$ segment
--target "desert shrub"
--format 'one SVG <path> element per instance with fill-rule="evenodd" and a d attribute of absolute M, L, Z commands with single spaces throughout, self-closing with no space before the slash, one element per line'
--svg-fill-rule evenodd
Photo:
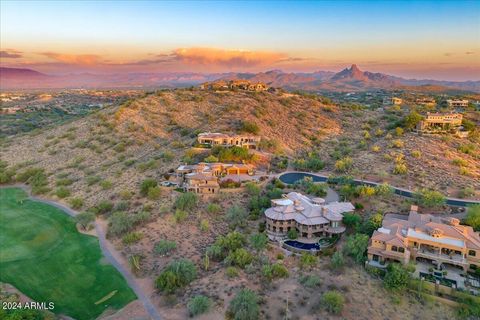
<path fill-rule="evenodd" d="M 230 252 L 243 247 L 247 243 L 246 239 L 244 235 L 236 231 L 226 234 L 228 235 L 218 237 L 213 245 L 207 248 L 207 254 L 212 258 L 216 260 L 220 260 L 227 256 Z"/>
<path fill-rule="evenodd" d="M 125 245 L 129 245 L 135 243 L 139 241 L 143 238 L 143 234 L 140 232 L 130 232 L 123 236 L 122 241 Z"/>
<path fill-rule="evenodd" d="M 370 216 L 367 220 L 365 220 L 361 227 L 361 232 L 370 236 L 374 233 L 373 232 L 382 226 L 383 217 L 383 213 L 375 213 Z"/>
<path fill-rule="evenodd" d="M 371 151 L 373 152 L 377 152 L 376 153 L 381 151 L 381 150 L 380 146 L 374 145 L 371 147 Z"/>
<path fill-rule="evenodd" d="M 268 237 L 263 233 L 256 233 L 258 234 L 253 234 L 250 238 L 250 244 L 254 250 L 261 251 L 265 249 L 268 243 Z"/>
<path fill-rule="evenodd" d="M 330 263 L 331 268 L 335 270 L 339 270 L 339 269 L 343 268 L 343 267 L 345 263 L 343 255 L 341 251 L 337 251 L 332 255 Z"/>
<path fill-rule="evenodd" d="M 441 206 L 445 204 L 446 200 L 445 196 L 439 192 L 434 190 L 430 190 L 425 188 L 422 188 L 417 191 L 414 195 L 415 200 L 417 204 L 427 207 L 437 207 Z"/>
<path fill-rule="evenodd" d="M 305 177 L 305 178 L 295 184 L 295 187 L 299 188 L 306 193 L 317 196 L 322 197 L 326 195 L 327 194 L 328 186 L 326 183 L 315 183 L 311 177 Z"/>
<path fill-rule="evenodd" d="M 60 187 L 55 190 L 55 194 L 57 197 L 62 199 L 67 197 L 71 194 L 70 190 L 64 187 Z"/>
<path fill-rule="evenodd" d="M 164 256 L 165 255 L 169 255 L 172 251 L 176 249 L 177 245 L 175 241 L 171 241 L 163 239 L 154 244 L 154 251 L 156 254 Z"/>
<path fill-rule="evenodd" d="M 408 172 L 408 168 L 406 164 L 403 162 L 399 163 L 397 163 L 394 168 L 393 171 L 394 174 L 406 174 Z"/>
<path fill-rule="evenodd" d="M 82 207 L 84 202 L 83 198 L 78 197 L 74 197 L 69 200 L 69 205 L 74 209 L 78 209 Z"/>
<path fill-rule="evenodd" d="M 207 212 L 211 213 L 212 214 L 216 214 L 220 212 L 222 208 L 221 207 L 221 206 L 215 203 L 209 203 L 207 206 Z"/>
<path fill-rule="evenodd" d="M 130 217 L 127 213 L 123 212 L 114 212 L 110 218 L 109 219 L 109 224 L 108 233 L 117 236 L 119 236 L 127 232 L 132 229 L 133 225 L 132 224 L 132 217 Z"/>
<path fill-rule="evenodd" d="M 361 185 L 356 188 L 356 192 L 362 197 L 370 197 L 376 194 L 375 190 L 376 191 L 374 187 L 373 186 L 365 185 Z"/>
<path fill-rule="evenodd" d="M 253 260 L 253 255 L 243 248 L 240 248 L 233 251 L 227 256 L 226 261 L 227 264 L 235 265 L 243 269 L 246 265 L 250 264 Z"/>
<path fill-rule="evenodd" d="M 176 223 L 180 223 L 184 221 L 189 215 L 189 213 L 188 212 L 183 210 L 177 209 L 174 214 L 173 216 Z"/>
<path fill-rule="evenodd" d="M 72 184 L 73 182 L 74 181 L 68 178 L 64 178 L 62 179 L 58 179 L 56 182 L 56 186 L 68 186 Z"/>
<path fill-rule="evenodd" d="M 234 179 L 225 179 L 221 181 L 220 182 L 219 184 L 221 188 L 238 188 L 241 186 L 241 182 L 233 180 Z"/>
<path fill-rule="evenodd" d="M 463 144 L 458 147 L 458 150 L 463 153 L 472 155 L 473 156 L 477 152 L 476 150 L 476 146 L 472 143 L 468 143 L 470 144 Z"/>
<path fill-rule="evenodd" d="M 469 225 L 470 226 L 476 231 L 480 231 L 480 205 L 470 205 L 467 210 L 467 214 L 465 218 L 465 224 Z"/>
<path fill-rule="evenodd" d="M 255 320 L 259 319 L 260 312 L 258 302 L 259 304 L 259 298 L 256 293 L 249 289 L 241 289 L 232 300 L 228 308 L 227 313 L 228 317 L 234 320 Z"/>
<path fill-rule="evenodd" d="M 260 130 L 259 126 L 256 123 L 244 120 L 241 122 L 240 129 L 243 132 L 255 134 L 258 134 Z"/>
<path fill-rule="evenodd" d="M 86 182 L 88 186 L 91 186 L 101 181 L 101 177 L 97 176 L 87 176 L 86 178 Z"/>
<path fill-rule="evenodd" d="M 196 278 L 197 274 L 196 267 L 193 262 L 187 259 L 180 259 L 170 262 L 164 269 L 156 280 L 155 283 L 158 290 L 169 293 L 173 293 L 177 290 L 186 286 L 190 283 Z"/>
<path fill-rule="evenodd" d="M 304 286 L 308 288 L 312 288 L 319 287 L 321 283 L 321 279 L 316 275 L 303 275 L 299 278 L 299 282 Z"/>
<path fill-rule="evenodd" d="M 422 154 L 421 152 L 417 150 L 413 150 L 411 153 L 411 155 L 415 158 L 420 158 Z"/>
<path fill-rule="evenodd" d="M 309 253 L 302 253 L 301 257 L 300 258 L 300 266 L 302 269 L 306 269 L 314 267 L 317 263 L 318 262 L 318 258 L 314 255 Z"/>
<path fill-rule="evenodd" d="M 198 201 L 198 197 L 195 193 L 191 192 L 187 192 L 179 195 L 175 201 L 175 208 L 182 210 L 190 211 L 196 207 Z"/>
<path fill-rule="evenodd" d="M 423 117 L 415 111 L 412 111 L 406 116 L 402 119 L 402 124 L 405 129 L 409 130 L 413 130 L 420 121 L 423 120 Z"/>
<path fill-rule="evenodd" d="M 404 146 L 404 142 L 402 140 L 396 139 L 392 141 L 391 146 L 395 148 L 403 148 Z"/>
<path fill-rule="evenodd" d="M 119 195 L 122 200 L 128 200 L 132 198 L 133 194 L 133 192 L 129 190 L 126 189 L 119 191 Z"/>
<path fill-rule="evenodd" d="M 142 181 L 140 188 L 140 194 L 143 196 L 147 196 L 150 189 L 156 187 L 157 187 L 158 184 L 156 180 L 154 179 L 146 179 Z"/>
<path fill-rule="evenodd" d="M 246 220 L 248 216 L 248 212 L 242 207 L 235 205 L 234 205 L 227 210 L 226 219 L 229 224 L 231 228 L 243 227 L 246 226 Z"/>
<path fill-rule="evenodd" d="M 383 283 L 386 288 L 393 291 L 401 291 L 406 289 L 411 278 L 411 276 L 407 269 L 398 263 L 390 263 L 387 267 L 386 272 Z"/>
<path fill-rule="evenodd" d="M 459 191 L 459 198 L 464 198 L 473 197 L 475 194 L 475 189 L 471 187 L 465 187 Z"/>
<path fill-rule="evenodd" d="M 208 220 L 204 219 L 203 218 L 200 222 L 200 226 L 199 226 L 201 231 L 204 232 L 208 231 L 210 229 L 210 225 Z"/>
<path fill-rule="evenodd" d="M 344 173 L 348 171 L 349 171 L 353 164 L 353 162 L 352 158 L 348 157 L 345 157 L 335 162 L 335 169 L 337 172 L 341 172 Z"/>
<path fill-rule="evenodd" d="M 344 300 L 345 300 L 343 296 L 340 292 L 336 291 L 327 291 L 322 295 L 321 300 L 321 304 L 328 312 L 333 314 L 337 314 L 341 313 L 342 310 L 345 302 Z"/>
<path fill-rule="evenodd" d="M 212 148 L 211 153 L 218 158 L 219 161 L 224 162 L 236 162 L 249 161 L 253 159 L 253 155 L 249 153 L 248 149 L 242 147 L 234 146 L 228 148 L 220 146 L 216 146 Z"/>
<path fill-rule="evenodd" d="M 107 190 L 111 189 L 113 187 L 113 183 L 111 181 L 107 180 L 104 180 L 100 182 L 100 185 L 102 189 Z"/>
<path fill-rule="evenodd" d="M 351 213 L 348 213 L 344 214 L 342 221 L 344 225 L 348 228 L 355 229 L 361 224 L 362 220 L 361 216 L 357 215 L 359 214 Z"/>
<path fill-rule="evenodd" d="M 276 263 L 274 264 L 268 264 L 263 266 L 262 270 L 262 274 L 266 279 L 270 281 L 274 279 L 283 278 L 287 278 L 289 274 L 287 269 L 284 265 Z"/>
<path fill-rule="evenodd" d="M 404 130 L 400 127 L 396 127 L 395 130 L 395 135 L 398 136 L 402 136 L 404 134 Z"/>
<path fill-rule="evenodd" d="M 219 160 L 216 156 L 212 155 L 209 156 L 204 159 L 204 162 L 210 163 L 214 163 L 219 161 Z"/>
<path fill-rule="evenodd" d="M 101 215 L 104 214 L 111 212 L 112 208 L 113 210 L 114 205 L 112 202 L 104 200 L 97 204 L 93 209 L 94 212 Z"/>
<path fill-rule="evenodd" d="M 92 212 L 88 212 L 88 211 L 79 214 L 75 216 L 75 221 L 84 229 L 88 229 L 89 225 L 93 222 L 95 221 L 95 214 Z"/>
<path fill-rule="evenodd" d="M 395 192 L 394 191 L 393 187 L 386 183 L 382 183 L 384 184 L 380 184 L 375 187 L 375 194 L 379 196 L 383 196 L 386 197 L 391 195 Z"/>
<path fill-rule="evenodd" d="M 198 315 L 203 314 L 208 312 L 212 304 L 212 303 L 211 299 L 203 295 L 197 295 L 190 299 L 190 300 L 187 305 L 188 312 L 191 317 L 194 317 Z"/>
<path fill-rule="evenodd" d="M 250 211 L 250 215 L 251 217 L 256 219 L 257 218 L 263 213 L 265 209 L 270 207 L 270 200 L 268 197 L 262 196 L 252 196 L 249 201 L 248 208 Z"/>
<path fill-rule="evenodd" d="M 230 266 L 226 268 L 225 273 L 226 274 L 228 278 L 234 278 L 238 277 L 239 273 L 237 268 L 233 266 Z"/>
<path fill-rule="evenodd" d="M 366 252 L 369 240 L 369 235 L 359 233 L 346 238 L 346 241 L 343 249 L 345 254 L 353 258 L 356 262 L 362 264 L 365 260 L 365 252 Z"/>
<path fill-rule="evenodd" d="M 160 187 L 156 186 L 158 187 L 153 187 L 149 188 L 147 195 L 147 198 L 150 200 L 157 200 L 159 199 L 161 195 L 161 191 Z"/>
<path fill-rule="evenodd" d="M 259 196 L 261 191 L 260 187 L 255 183 L 253 182 L 247 182 L 245 185 L 246 192 L 250 195 L 253 196 Z"/>

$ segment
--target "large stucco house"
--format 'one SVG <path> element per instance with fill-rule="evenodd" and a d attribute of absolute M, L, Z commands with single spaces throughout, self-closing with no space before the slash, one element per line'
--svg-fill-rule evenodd
<path fill-rule="evenodd" d="M 256 149 L 258 144 L 260 141 L 260 137 L 252 135 L 242 134 L 234 134 L 216 133 L 206 132 L 198 134 L 197 140 L 199 144 L 214 146 L 236 146 L 243 147 L 249 149 Z"/>
<path fill-rule="evenodd" d="M 458 219 L 438 217 L 428 214 L 419 214 L 417 206 L 412 206 L 410 213 L 407 220 L 395 218 L 385 218 L 381 227 L 372 234 L 368 248 L 368 260 L 381 265 L 394 261 L 406 264 L 411 261 L 430 261 L 439 268 L 442 264 L 448 264 L 461 268 L 465 271 L 480 268 L 480 236 L 470 226 L 460 225 Z"/>
<path fill-rule="evenodd" d="M 325 203 L 325 200 L 321 198 L 310 198 L 302 194 L 295 192 L 290 192 L 280 199 L 271 200 L 272 207 L 265 211 L 267 236 L 272 240 L 281 240 L 286 238 L 289 230 L 295 228 L 298 232 L 299 237 L 310 239 L 326 237 L 330 237 L 334 235 L 339 235 L 346 231 L 342 223 L 343 215 L 345 213 L 354 211 L 354 206 L 349 202 L 337 202 Z"/>

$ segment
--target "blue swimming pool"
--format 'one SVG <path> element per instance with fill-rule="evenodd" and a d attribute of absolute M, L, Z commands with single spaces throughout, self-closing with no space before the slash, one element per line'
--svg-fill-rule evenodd
<path fill-rule="evenodd" d="M 289 240 L 284 242 L 287 245 L 298 249 L 305 250 L 320 250 L 320 247 L 318 243 L 304 243 L 293 240 Z"/>

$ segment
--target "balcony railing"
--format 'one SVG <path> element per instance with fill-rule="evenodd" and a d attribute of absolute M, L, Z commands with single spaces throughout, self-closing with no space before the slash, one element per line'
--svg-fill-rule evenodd
<path fill-rule="evenodd" d="M 462 256 L 457 254 L 451 255 L 449 255 L 438 253 L 423 249 L 415 249 L 417 256 L 431 259 L 436 260 L 442 262 L 446 262 L 458 264 L 467 264 L 467 260 Z"/>

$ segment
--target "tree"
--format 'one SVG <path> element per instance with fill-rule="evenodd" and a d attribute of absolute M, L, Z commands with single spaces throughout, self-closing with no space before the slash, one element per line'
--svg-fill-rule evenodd
<path fill-rule="evenodd" d="M 409 282 L 411 278 L 411 276 L 407 269 L 398 263 L 391 263 L 387 266 L 386 273 L 384 279 L 384 285 L 387 289 L 395 291 L 401 291 L 407 288 Z"/>
<path fill-rule="evenodd" d="M 413 111 L 403 118 L 403 127 L 408 130 L 413 130 L 420 121 L 424 119 L 423 118 L 420 114 L 415 111 Z"/>
<path fill-rule="evenodd" d="M 253 260 L 253 256 L 247 250 L 243 248 L 240 248 L 233 251 L 228 255 L 226 259 L 226 263 L 233 265 L 235 265 L 243 269 L 246 265 L 250 264 Z"/>
<path fill-rule="evenodd" d="M 246 220 L 248 216 L 248 212 L 242 207 L 240 207 L 236 205 L 234 205 L 228 209 L 226 216 L 226 220 L 227 220 L 231 228 L 242 227 L 246 226 Z"/>
<path fill-rule="evenodd" d="M 259 233 L 252 235 L 250 238 L 250 243 L 253 248 L 257 251 L 262 251 L 266 248 L 268 241 L 268 237 L 263 233 Z"/>
<path fill-rule="evenodd" d="M 235 296 L 230 303 L 227 313 L 235 320 L 254 320 L 259 319 L 259 304 L 258 306 L 259 299 L 256 293 L 249 289 L 242 289 Z"/>
<path fill-rule="evenodd" d="M 92 212 L 84 212 L 75 216 L 75 219 L 77 223 L 81 225 L 82 228 L 86 230 L 88 228 L 89 224 L 95 220 L 95 214 Z"/>
<path fill-rule="evenodd" d="M 150 189 L 158 186 L 156 179 L 146 179 L 142 181 L 140 188 L 140 192 L 142 196 L 147 196 Z"/>
<path fill-rule="evenodd" d="M 349 228 L 356 229 L 360 224 L 362 220 L 361 216 L 357 215 L 359 214 L 351 213 L 347 213 L 344 215 L 342 220 L 344 225 Z"/>
<path fill-rule="evenodd" d="M 331 268 L 335 270 L 339 270 L 339 269 L 343 268 L 344 264 L 344 259 L 343 255 L 341 251 L 338 251 L 334 253 L 331 258 Z"/>
<path fill-rule="evenodd" d="M 445 204 L 446 200 L 445 196 L 439 192 L 434 190 L 431 190 L 424 188 L 417 191 L 414 196 L 416 200 L 417 203 L 424 206 L 429 208 L 433 207 L 437 207 L 441 206 Z"/>
<path fill-rule="evenodd" d="M 182 210 L 189 211 L 196 207 L 198 201 L 198 197 L 195 193 L 191 192 L 185 192 L 187 193 L 183 193 L 178 197 L 177 198 L 175 202 L 175 208 Z"/>
<path fill-rule="evenodd" d="M 197 295 L 190 299 L 190 300 L 187 305 L 187 308 L 191 317 L 192 317 L 208 312 L 212 304 L 212 303 L 211 299 L 203 295 Z"/>
<path fill-rule="evenodd" d="M 155 284 L 158 289 L 165 292 L 170 293 L 174 293 L 177 289 L 185 287 L 195 279 L 197 275 L 197 271 L 195 266 L 193 262 L 187 259 L 178 259 L 180 260 L 175 260 L 169 263 L 156 280 Z"/>
<path fill-rule="evenodd" d="M 297 228 L 290 228 L 292 229 L 288 230 L 287 235 L 288 238 L 294 240 L 292 239 L 297 239 L 298 237 L 298 233 L 296 229 Z"/>
<path fill-rule="evenodd" d="M 364 255 L 368 246 L 369 236 L 365 234 L 359 234 L 361 233 L 346 237 L 346 242 L 344 246 L 344 253 L 351 257 L 358 263 L 362 263 L 366 260 Z"/>
<path fill-rule="evenodd" d="M 465 224 L 469 225 L 476 231 L 480 231 L 480 205 L 476 205 L 468 206 L 467 213 L 465 220 Z"/>
<path fill-rule="evenodd" d="M 333 314 L 337 314 L 341 313 L 342 310 L 344 305 L 344 298 L 342 294 L 340 292 L 336 291 L 326 291 L 322 296 L 321 300 L 321 304 L 328 312 Z"/>
<path fill-rule="evenodd" d="M 361 228 L 361 232 L 366 234 L 370 236 L 374 233 L 373 232 L 382 226 L 383 216 L 381 213 L 376 213 L 372 215 L 371 215 L 368 220 L 367 220 L 363 223 Z"/>

